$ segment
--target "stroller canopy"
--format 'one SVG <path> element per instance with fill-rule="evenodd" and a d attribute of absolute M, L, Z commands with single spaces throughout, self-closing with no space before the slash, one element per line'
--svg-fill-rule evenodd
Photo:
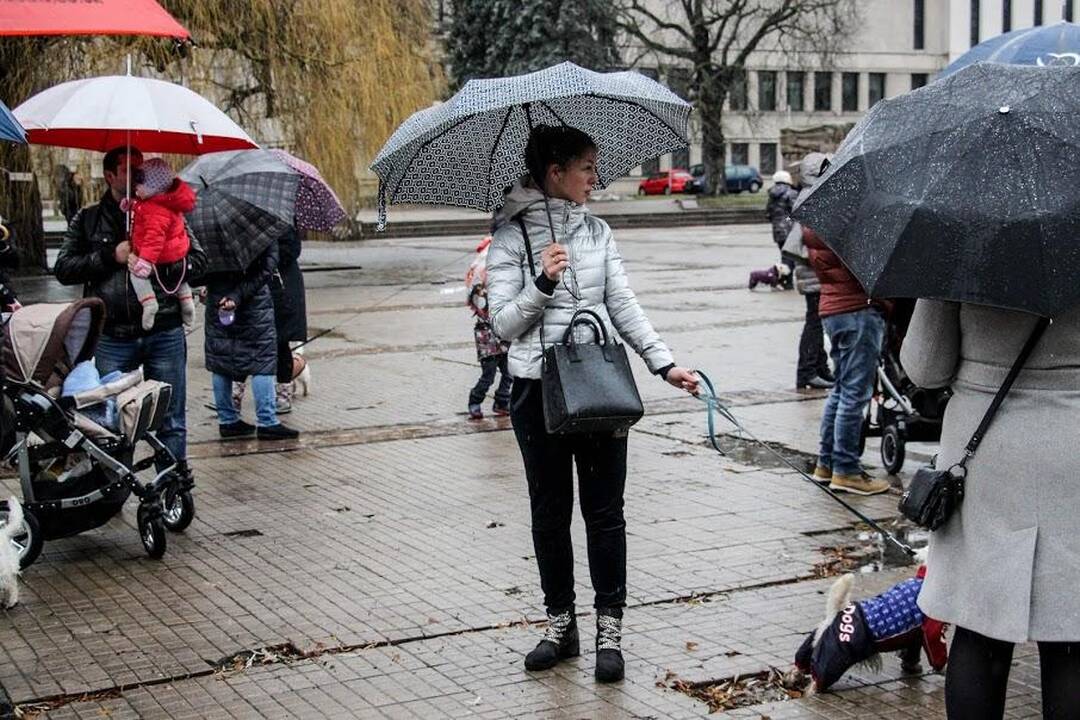
<path fill-rule="evenodd" d="M 98 298 L 84 298 L 68 304 L 38 304 L 26 306 L 12 314 L 4 332 L 5 355 L 4 360 L 4 373 L 8 378 L 24 384 L 33 382 L 47 389 L 60 384 L 74 365 L 93 357 L 104 322 L 105 304 Z"/>

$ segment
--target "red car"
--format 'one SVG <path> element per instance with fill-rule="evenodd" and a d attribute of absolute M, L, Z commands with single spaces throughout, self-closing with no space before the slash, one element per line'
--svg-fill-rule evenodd
<path fill-rule="evenodd" d="M 674 169 L 653 175 L 641 181 L 638 190 L 639 195 L 683 193 L 690 191 L 693 178 L 688 171 L 680 169 Z"/>

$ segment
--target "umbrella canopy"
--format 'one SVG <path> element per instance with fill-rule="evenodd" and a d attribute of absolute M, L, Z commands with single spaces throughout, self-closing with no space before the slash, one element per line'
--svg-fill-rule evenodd
<path fill-rule="evenodd" d="M 0 35 L 142 35 L 171 37 L 189 40 L 190 34 L 154 0 L 95 0 L 91 2 L 73 2 L 69 0 L 0 0 Z"/>
<path fill-rule="evenodd" d="M 30 143 L 108 152 L 115 147 L 132 145 L 144 152 L 200 154 L 236 149 L 257 147 L 256 143 L 224 113 L 200 95 L 180 85 L 164 81 L 128 75 L 97 77 L 63 83 L 40 92 L 15 108 L 14 115 L 26 129 Z"/>
<path fill-rule="evenodd" d="M 1050 316 L 1080 300 L 1080 192 L 1080 126 L 1074 121 L 1080 111 L 1080 68 L 1042 68 L 980 63 L 916 91 L 878 103 L 847 137 L 821 180 L 796 205 L 794 217 L 821 235 L 873 297 L 926 297 L 1010 308 Z"/>
<path fill-rule="evenodd" d="M 268 151 L 254 150 L 216 153 L 200 157 L 181 171 L 180 177 L 190 184 L 198 196 L 196 207 L 187 217 L 192 232 L 198 237 L 206 252 L 210 271 L 243 270 L 268 247 L 293 227 L 297 193 L 301 175 Z"/>
<path fill-rule="evenodd" d="M 337 195 L 321 175 L 315 166 L 280 149 L 268 151 L 301 175 L 297 193 L 294 218 L 295 226 L 300 229 L 327 232 L 346 218 L 346 213 Z"/>
<path fill-rule="evenodd" d="M 952 62 L 939 75 L 939 79 L 948 76 L 967 66 L 983 61 L 996 63 L 1045 67 L 1080 65 L 1080 26 L 1065 20 L 1051 25 L 1021 29 L 1000 35 L 978 44 Z"/>
<path fill-rule="evenodd" d="M 6 105 L 0 102 L 0 139 L 23 144 L 27 142 L 25 130 L 23 128 Z"/>
<path fill-rule="evenodd" d="M 370 166 L 380 177 L 380 224 L 385 220 L 385 204 L 404 202 L 451 205 L 491 211 L 501 203 L 504 189 L 525 173 L 524 150 L 532 127 L 539 125 L 570 125 L 590 135 L 598 147 L 597 171 L 601 188 L 648 159 L 685 147 L 690 105 L 660 84 L 636 72 L 597 73 L 566 62 L 540 71 L 508 78 L 471 80 L 446 103 L 415 113 L 396 130 Z"/>

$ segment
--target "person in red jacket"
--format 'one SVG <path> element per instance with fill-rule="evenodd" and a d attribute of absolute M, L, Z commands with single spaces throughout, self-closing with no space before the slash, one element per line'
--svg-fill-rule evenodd
<path fill-rule="evenodd" d="M 804 226 L 802 238 L 821 286 L 819 314 L 830 339 L 835 381 L 826 403 L 821 421 L 819 453 L 814 475 L 819 482 L 828 482 L 830 489 L 864 495 L 878 494 L 889 490 L 890 482 L 872 477 L 862 468 L 860 446 L 864 412 L 871 398 L 874 378 L 883 342 L 888 304 L 869 298 L 859 282 L 838 257 L 812 229 Z M 817 176 L 824 173 L 829 161 L 824 155 L 816 153 L 804 159 L 801 173 Z M 806 167 L 808 162 L 815 163 L 820 167 Z"/>
<path fill-rule="evenodd" d="M 193 325 L 195 309 L 191 289 L 183 276 L 175 287 L 170 289 L 162 285 L 156 266 L 172 264 L 186 257 L 190 248 L 190 242 L 185 226 L 183 216 L 195 207 L 196 197 L 191 188 L 177 177 L 169 165 L 159 157 L 144 161 L 136 175 L 136 198 L 122 202 L 121 208 L 132 212 L 131 247 L 133 254 L 139 258 L 130 271 L 130 282 L 142 307 L 142 328 L 148 331 L 153 327 L 158 305 L 150 275 L 154 276 L 167 294 L 176 295 L 180 305 L 183 322 L 189 328 Z"/>

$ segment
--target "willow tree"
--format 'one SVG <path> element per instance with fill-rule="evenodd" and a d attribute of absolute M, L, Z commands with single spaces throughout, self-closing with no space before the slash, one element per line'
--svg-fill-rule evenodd
<path fill-rule="evenodd" d="M 138 71 L 181 82 L 215 101 L 256 139 L 278 144 L 318 166 L 351 212 L 359 208 L 365 193 L 361 180 L 365 167 L 394 128 L 412 112 L 431 103 L 441 93 L 442 79 L 432 58 L 432 21 L 427 0 L 163 0 L 161 4 L 189 30 L 196 44 L 192 48 L 153 38 L 123 38 L 0 40 L 0 96 L 14 105 L 42 87 L 78 77 L 119 72 L 125 52 L 133 53 Z M 7 68 L 33 65 L 17 72 L 18 83 L 8 81 Z M 37 262 L 44 265 L 44 250 L 34 253 Z M 36 43 L 36 52 L 27 51 L 30 43 Z"/>

